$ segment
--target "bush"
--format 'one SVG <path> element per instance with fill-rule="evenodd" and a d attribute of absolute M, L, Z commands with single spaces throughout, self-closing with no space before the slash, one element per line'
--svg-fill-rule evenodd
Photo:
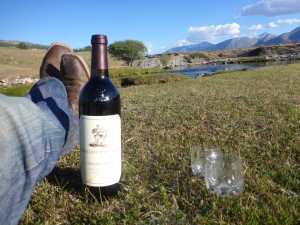
<path fill-rule="evenodd" d="M 135 76 L 139 75 L 148 74 L 159 73 L 164 71 L 163 69 L 153 68 L 140 68 L 124 67 L 126 68 L 116 69 L 110 69 L 110 76 L 111 78 L 124 77 Z"/>
<path fill-rule="evenodd" d="M 16 46 L 17 48 L 22 49 L 29 49 L 29 47 L 25 42 L 21 42 L 17 45 Z"/>
<path fill-rule="evenodd" d="M 201 52 L 194 52 L 196 53 L 191 53 L 190 56 L 192 59 L 201 58 L 203 58 L 207 60 L 208 58 L 209 57 L 205 54 Z"/>
<path fill-rule="evenodd" d="M 192 63 L 192 59 L 191 56 L 187 55 L 185 55 L 184 58 L 185 59 L 187 63 Z"/>
<path fill-rule="evenodd" d="M 168 55 L 164 54 L 160 56 L 160 61 L 163 66 L 166 67 L 170 61 L 171 58 L 170 55 Z"/>
<path fill-rule="evenodd" d="M 261 56 L 266 54 L 267 52 L 266 48 L 264 47 L 258 47 L 258 48 L 251 50 L 248 54 L 248 56 Z"/>
<path fill-rule="evenodd" d="M 122 78 L 121 81 L 121 86 L 124 87 L 136 85 L 135 84 L 134 78 Z"/>
<path fill-rule="evenodd" d="M 136 85 L 147 85 L 164 83 L 180 81 L 189 79 L 188 77 L 183 75 L 173 73 L 169 73 L 167 74 L 152 74 L 140 75 L 128 77 L 124 77 L 112 78 L 113 83 L 118 86 L 125 87 Z"/>

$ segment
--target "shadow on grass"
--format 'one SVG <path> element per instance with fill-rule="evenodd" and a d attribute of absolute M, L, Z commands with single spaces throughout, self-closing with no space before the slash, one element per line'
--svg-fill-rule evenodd
<path fill-rule="evenodd" d="M 46 177 L 50 184 L 61 187 L 64 190 L 72 193 L 78 195 L 82 195 L 84 187 L 82 183 L 81 178 L 80 171 L 73 168 L 62 168 L 55 166 L 51 173 Z"/>
<path fill-rule="evenodd" d="M 56 186 L 61 187 L 62 191 L 66 191 L 80 198 L 88 199 L 89 202 L 96 202 L 94 201 L 102 202 L 108 200 L 108 199 L 117 197 L 119 192 L 121 191 L 121 185 L 118 183 L 114 185 L 106 187 L 91 187 L 84 184 L 82 182 L 80 171 L 73 168 L 62 168 L 55 166 L 51 173 L 46 177 L 49 183 Z"/>

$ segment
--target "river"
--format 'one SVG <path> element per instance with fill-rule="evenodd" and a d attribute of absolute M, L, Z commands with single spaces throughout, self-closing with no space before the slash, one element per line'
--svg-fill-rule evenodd
<path fill-rule="evenodd" d="M 177 67 L 174 69 L 166 71 L 168 72 L 175 73 L 179 73 L 183 75 L 187 76 L 190 78 L 195 78 L 200 77 L 206 75 L 212 75 L 220 71 L 227 70 L 247 70 L 256 69 L 260 67 L 263 67 L 277 65 L 282 65 L 294 63 L 300 63 L 300 61 L 268 61 L 270 62 L 249 63 L 231 64 L 211 65 L 203 65 L 201 66 L 197 65 L 195 66 Z"/>

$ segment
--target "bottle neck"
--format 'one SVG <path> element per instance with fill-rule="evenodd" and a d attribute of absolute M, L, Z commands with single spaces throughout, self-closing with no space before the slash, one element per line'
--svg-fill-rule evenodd
<path fill-rule="evenodd" d="M 94 44 L 92 44 L 92 50 L 91 69 L 91 78 L 92 76 L 103 77 L 109 77 L 108 68 L 107 48 L 107 46 L 106 44 L 96 43 Z"/>

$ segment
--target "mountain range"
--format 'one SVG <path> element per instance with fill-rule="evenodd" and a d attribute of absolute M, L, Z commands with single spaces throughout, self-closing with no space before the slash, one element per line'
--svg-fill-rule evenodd
<path fill-rule="evenodd" d="M 276 44 L 280 44 L 300 41 L 300 27 L 299 27 L 289 32 L 285 33 L 278 36 L 273 34 L 268 33 L 264 33 L 256 37 L 246 37 L 248 36 L 242 37 L 234 38 L 226 40 L 217 44 L 213 44 L 208 42 L 203 42 L 196 44 L 189 45 L 172 48 L 164 52 L 165 53 L 185 52 L 202 51 L 217 50 L 221 50 L 239 48 L 245 48 L 255 46 L 269 45 Z"/>

